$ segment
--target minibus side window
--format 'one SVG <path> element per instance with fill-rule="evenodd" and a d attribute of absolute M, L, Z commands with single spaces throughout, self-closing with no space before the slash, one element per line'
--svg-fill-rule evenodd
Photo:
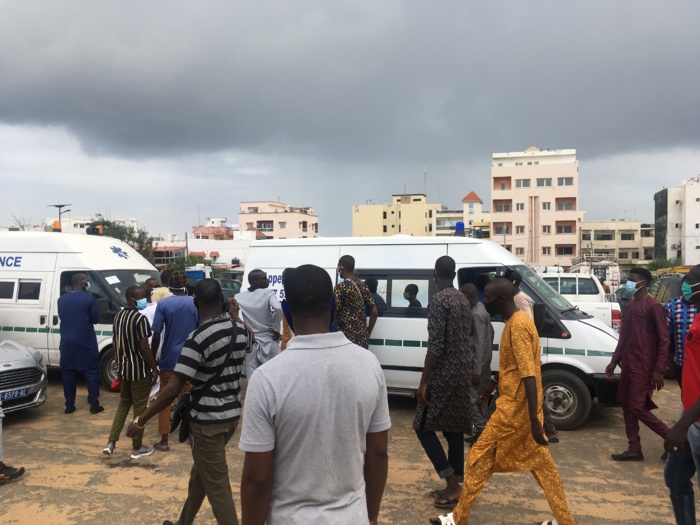
<path fill-rule="evenodd" d="M 0 281 L 0 299 L 11 300 L 14 298 L 15 281 Z"/>
<path fill-rule="evenodd" d="M 559 281 L 558 277 L 545 277 L 542 279 L 556 291 L 559 292 Z"/>
<path fill-rule="evenodd" d="M 427 306 L 429 299 L 437 290 L 432 277 L 433 270 L 376 270 L 368 269 L 359 271 L 360 278 L 365 281 L 372 292 L 376 284 L 376 293 L 372 293 L 374 299 L 377 306 L 379 316 L 398 318 L 427 318 Z"/>
<path fill-rule="evenodd" d="M 28 281 L 20 280 L 19 282 L 18 301 L 35 301 L 39 300 L 40 296 L 41 286 L 41 281 Z"/>
<path fill-rule="evenodd" d="M 387 292 L 388 282 L 386 278 L 376 277 L 372 276 L 366 277 L 362 276 L 369 289 L 378 311 L 378 316 L 383 316 L 387 306 Z M 366 311 L 366 315 L 369 316 L 370 311 Z"/>
<path fill-rule="evenodd" d="M 577 281 L 576 277 L 561 277 L 560 282 L 560 288 L 559 293 L 563 295 L 576 295 L 576 289 Z"/>
<path fill-rule="evenodd" d="M 429 296 L 430 281 L 427 279 L 401 278 L 399 279 L 392 279 L 391 296 L 389 305 L 392 307 L 408 308 L 410 313 L 416 312 L 421 309 L 427 308 Z"/>
<path fill-rule="evenodd" d="M 581 295 L 598 295 L 599 291 L 593 279 L 579 279 L 578 282 L 578 293 Z"/>

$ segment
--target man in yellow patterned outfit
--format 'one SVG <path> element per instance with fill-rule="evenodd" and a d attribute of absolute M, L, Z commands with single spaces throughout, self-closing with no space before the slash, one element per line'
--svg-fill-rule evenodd
<path fill-rule="evenodd" d="M 517 310 L 514 301 L 515 289 L 511 282 L 502 277 L 490 282 L 486 288 L 486 309 L 491 315 L 500 314 L 506 322 L 500 344 L 499 381 L 499 395 L 494 412 L 466 460 L 464 487 L 459 501 L 452 514 L 431 519 L 430 523 L 443 524 L 468 525 L 468 518 L 475 499 L 494 472 L 530 471 L 544 491 L 555 519 L 543 523 L 557 525 L 575 525 L 575 521 L 568 508 L 562 484 L 557 469 L 549 452 L 542 424 L 542 394 L 540 364 L 540 343 L 534 323 L 526 313 Z M 483 391 L 482 396 L 488 397 L 493 390 L 494 384 Z"/>

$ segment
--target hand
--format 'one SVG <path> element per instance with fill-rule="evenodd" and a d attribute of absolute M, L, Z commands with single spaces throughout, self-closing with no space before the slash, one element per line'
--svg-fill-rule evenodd
<path fill-rule="evenodd" d="M 669 453 L 674 454 L 679 452 L 685 444 L 687 437 L 688 428 L 687 428 L 679 422 L 669 429 L 669 430 L 664 441 L 664 449 Z"/>
<path fill-rule="evenodd" d="M 651 385 L 658 391 L 659 391 L 663 388 L 664 384 L 663 373 L 659 372 L 654 372 L 652 376 L 652 378 Z"/>
<path fill-rule="evenodd" d="M 539 419 L 531 420 L 531 432 L 534 439 L 537 443 L 541 445 L 548 446 L 548 441 L 545 434 L 542 424 L 540 423 Z"/>
<path fill-rule="evenodd" d="M 481 378 L 480 375 L 476 374 L 473 374 L 471 378 L 471 382 L 472 386 L 479 386 L 481 382 Z"/>
<path fill-rule="evenodd" d="M 606 366 L 605 372 L 606 378 L 611 379 L 614 377 L 614 372 L 617 365 L 611 361 L 607 367 Z"/>
<path fill-rule="evenodd" d="M 137 429 L 133 421 L 130 421 L 126 431 L 126 436 L 132 438 L 136 438 L 141 430 Z"/>
<path fill-rule="evenodd" d="M 488 401 L 493 393 L 494 390 L 496 385 L 493 381 L 489 381 L 489 383 L 481 392 L 479 397 L 479 401 L 483 403 Z"/>
<path fill-rule="evenodd" d="M 159 374 L 157 368 L 152 370 L 152 387 L 155 386 L 158 380 Z"/>
<path fill-rule="evenodd" d="M 418 401 L 422 406 L 426 406 L 428 405 L 427 396 L 427 383 L 421 383 L 418 388 L 416 396 Z"/>
<path fill-rule="evenodd" d="M 232 319 L 235 319 L 239 317 L 240 310 L 240 306 L 235 298 L 229 298 L 228 301 L 229 305 L 229 309 L 228 312 Z"/>
<path fill-rule="evenodd" d="M 273 339 L 274 341 L 278 341 L 280 338 L 280 333 L 275 331 L 273 333 Z"/>

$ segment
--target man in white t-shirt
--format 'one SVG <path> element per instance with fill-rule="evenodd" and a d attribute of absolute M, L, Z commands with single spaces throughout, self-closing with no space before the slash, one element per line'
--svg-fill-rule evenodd
<path fill-rule="evenodd" d="M 246 525 L 289 525 L 313 523 L 376 524 L 388 470 L 388 430 L 391 426 L 384 375 L 375 355 L 352 343 L 340 332 L 330 333 L 333 287 L 328 272 L 316 266 L 304 265 L 285 273 L 285 294 L 293 321 L 295 336 L 280 355 L 259 367 L 250 379 L 247 391 L 240 448 L 246 452 L 241 486 L 242 520 Z"/>

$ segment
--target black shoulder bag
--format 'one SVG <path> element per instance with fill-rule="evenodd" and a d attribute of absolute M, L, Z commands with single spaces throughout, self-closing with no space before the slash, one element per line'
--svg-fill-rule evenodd
<path fill-rule="evenodd" d="M 170 428 L 170 433 L 172 433 L 180 426 L 178 438 L 179 443 L 184 443 L 188 439 L 190 434 L 189 421 L 189 412 L 197 406 L 202 396 L 210 389 L 214 382 L 218 379 L 230 360 L 232 354 L 235 346 L 237 336 L 236 331 L 236 324 L 232 322 L 233 331 L 227 354 L 223 362 L 217 368 L 214 374 L 193 397 L 189 392 L 185 393 L 181 396 L 173 413 Z"/>

